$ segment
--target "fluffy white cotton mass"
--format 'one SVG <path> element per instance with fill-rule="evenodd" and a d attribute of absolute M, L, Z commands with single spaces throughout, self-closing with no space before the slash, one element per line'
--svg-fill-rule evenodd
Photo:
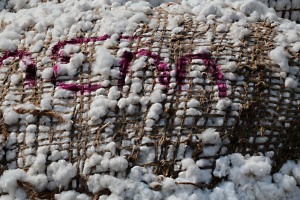
<path fill-rule="evenodd" d="M 65 64 L 59 64 L 58 73 L 60 75 L 67 75 L 72 77 L 77 74 L 79 66 L 80 67 L 81 67 L 85 58 L 84 54 L 82 53 L 78 53 L 74 54 L 72 58 L 71 58 L 69 63 Z M 51 71 L 49 70 L 50 71 L 46 71 L 43 73 L 43 77 L 46 79 L 49 79 Z"/>
<path fill-rule="evenodd" d="M 19 119 L 19 114 L 17 113 L 13 110 L 4 110 L 4 122 L 9 125 L 12 125 L 17 123 Z"/>
<path fill-rule="evenodd" d="M 89 196 L 85 194 L 81 194 L 73 190 L 69 190 L 71 191 L 65 191 L 58 194 L 55 194 L 55 199 L 60 200 L 91 200 L 91 196 L 90 198 Z"/>
<path fill-rule="evenodd" d="M 117 62 L 116 58 L 105 48 L 100 46 L 96 48 L 96 61 L 93 63 L 92 68 L 93 74 L 99 74 L 105 76 L 103 77 L 108 77 L 111 73 L 111 69 Z"/>
<path fill-rule="evenodd" d="M 114 110 L 117 104 L 117 101 L 115 100 L 111 100 L 107 98 L 107 96 L 100 95 L 95 98 L 95 100 L 91 103 L 91 107 L 88 113 L 88 115 L 91 121 L 93 122 L 103 117 L 107 114 L 110 109 Z"/>
<path fill-rule="evenodd" d="M 57 162 L 52 162 L 47 168 L 47 174 L 49 178 L 49 189 L 53 189 L 54 187 L 67 188 L 68 185 L 72 178 L 76 176 L 77 172 L 76 168 L 71 164 L 67 162 L 64 160 L 60 160 Z"/>
<path fill-rule="evenodd" d="M 288 72 L 289 70 L 288 60 L 287 59 L 285 54 L 283 53 L 285 52 L 283 47 L 280 46 L 270 51 L 270 57 L 275 63 L 279 65 L 281 69 L 285 72 Z"/>

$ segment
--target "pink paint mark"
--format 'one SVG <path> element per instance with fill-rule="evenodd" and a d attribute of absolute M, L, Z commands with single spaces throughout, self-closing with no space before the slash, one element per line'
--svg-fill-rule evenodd
<path fill-rule="evenodd" d="M 160 56 L 155 53 L 145 49 L 141 49 L 137 54 L 139 56 L 146 56 L 150 58 L 154 59 L 154 63 L 158 72 L 158 79 L 161 85 L 163 85 L 167 87 L 169 86 L 170 80 L 169 66 L 168 63 L 162 62 Z"/>
<path fill-rule="evenodd" d="M 11 51 L 6 51 L 4 55 L 1 58 L 0 56 L 0 61 L 3 65 L 3 61 L 8 58 L 13 57 L 19 58 L 24 64 L 26 66 L 25 77 L 25 84 L 32 86 L 36 85 L 36 74 L 37 68 L 36 70 L 36 65 L 33 58 L 31 57 L 31 53 L 26 52 L 22 50 L 18 50 L 13 52 Z"/>
<path fill-rule="evenodd" d="M 159 76 L 159 82 L 163 85 L 167 87 L 169 86 L 170 80 L 169 65 L 167 63 L 161 62 L 160 61 L 160 65 L 159 63 L 157 70 L 158 68 Z"/>
<path fill-rule="evenodd" d="M 227 87 L 226 83 L 224 79 L 224 76 L 220 69 L 220 65 L 219 67 L 216 62 L 211 58 L 210 54 L 206 53 L 201 53 L 197 54 L 192 54 L 184 56 L 187 58 L 196 59 L 201 59 L 204 63 L 204 65 L 208 68 L 211 75 L 217 80 L 216 83 L 218 87 L 219 97 L 223 98 L 227 96 Z"/>
<path fill-rule="evenodd" d="M 90 93 L 91 92 L 95 91 L 100 88 L 101 88 L 103 87 L 99 84 L 72 84 L 60 83 L 58 86 L 63 89 L 68 90 L 74 92 L 80 92 L 82 94 L 86 92 Z"/>
<path fill-rule="evenodd" d="M 58 72 L 60 68 L 59 63 L 66 64 L 70 62 L 70 59 L 71 57 L 65 54 L 65 52 L 61 49 L 65 46 L 69 44 L 81 44 L 91 42 L 104 41 L 111 37 L 107 34 L 99 37 L 83 38 L 79 37 L 77 38 L 73 38 L 70 40 L 62 41 L 53 46 L 52 51 L 52 59 L 54 59 L 58 61 L 54 64 L 53 69 L 54 74 L 53 75 L 52 81 L 55 85 L 56 81 L 56 77 L 58 76 Z M 69 85 L 65 87 L 62 87 L 67 90 L 71 90 L 71 92 L 74 88 L 80 89 L 78 84 L 77 87 L 70 85 Z M 81 88 L 85 88 L 87 86 L 83 84 Z M 89 88 L 92 90 L 93 90 L 93 88 Z"/>
<path fill-rule="evenodd" d="M 119 89 L 121 89 L 125 84 L 125 79 L 127 74 L 129 70 L 130 63 L 131 63 L 135 55 L 131 52 L 127 51 L 125 51 L 122 56 L 122 58 L 119 64 L 120 64 L 120 68 L 118 84 Z"/>
<path fill-rule="evenodd" d="M 178 59 L 175 66 L 176 66 L 176 71 L 175 69 L 176 77 L 176 83 L 179 87 L 180 92 L 182 89 L 182 85 L 184 84 L 186 77 L 186 69 L 188 62 L 188 57 L 181 57 L 183 58 L 178 58 Z"/>
<path fill-rule="evenodd" d="M 218 85 L 219 95 L 222 98 L 227 96 L 227 88 L 224 76 L 216 62 L 212 60 L 210 55 L 206 53 L 201 53 L 197 54 L 189 54 L 178 58 L 175 64 L 176 66 L 176 82 L 180 89 L 185 82 L 188 62 L 192 59 L 201 59 L 206 67 L 207 67 L 211 75 L 217 80 L 216 83 Z M 158 79 L 161 85 L 168 87 L 170 82 L 169 64 L 162 61 L 159 55 L 146 49 L 142 49 L 136 53 L 125 51 L 122 56 L 120 63 L 120 73 L 118 83 L 118 87 L 121 88 L 125 85 L 125 79 L 129 71 L 130 65 L 135 56 L 146 56 L 153 59 L 158 73 Z M 79 44 L 91 42 L 104 41 L 111 37 L 108 35 L 104 35 L 99 37 L 83 38 L 74 38 L 70 40 L 62 41 L 53 46 L 52 51 L 52 57 L 58 61 L 54 64 L 53 69 L 54 74 L 53 83 L 55 84 L 59 69 L 59 63 L 65 64 L 70 62 L 70 56 L 65 54 L 61 49 L 68 44 Z M 26 83 L 31 86 L 36 84 L 36 65 L 30 53 L 20 50 L 15 52 L 7 51 L 0 59 L 1 64 L 6 59 L 10 57 L 17 57 L 25 64 L 26 68 L 26 76 L 25 74 Z M 60 83 L 58 87 L 68 90 L 81 93 L 95 91 L 103 86 L 96 84 L 93 85 L 89 84 L 68 84 Z M 136 38 L 139 36 L 120 36 L 120 39 L 126 39 L 131 40 Z"/>
<path fill-rule="evenodd" d="M 73 39 L 59 42 L 55 45 L 53 46 L 52 51 L 52 55 L 58 55 L 59 57 L 59 50 L 65 46 L 65 45 L 70 44 L 79 44 L 91 42 L 104 41 L 111 37 L 110 36 L 106 34 L 104 35 L 99 37 L 83 38 L 80 37 L 74 38 Z"/>

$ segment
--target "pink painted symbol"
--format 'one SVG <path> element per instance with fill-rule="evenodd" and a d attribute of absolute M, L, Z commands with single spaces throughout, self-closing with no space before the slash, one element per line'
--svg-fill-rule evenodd
<path fill-rule="evenodd" d="M 120 64 L 118 86 L 120 90 L 125 84 L 125 80 L 126 76 L 127 75 L 129 70 L 130 64 L 132 61 L 135 55 L 131 52 L 125 51 L 122 56 L 121 60 L 119 64 Z"/>
<path fill-rule="evenodd" d="M 91 42 L 104 41 L 111 37 L 108 35 L 104 35 L 100 37 L 82 38 L 73 38 L 73 39 L 60 42 L 53 46 L 52 51 L 52 59 L 58 60 L 53 67 L 54 75 L 53 81 L 54 85 L 57 82 L 56 79 L 58 72 L 60 68 L 59 63 L 67 64 L 70 60 L 70 57 L 67 56 L 62 53 L 61 49 L 65 46 L 69 44 L 81 44 Z M 58 86 L 64 89 L 75 92 L 81 92 L 82 94 L 85 92 L 90 92 L 95 91 L 100 88 L 103 87 L 99 84 L 82 84 L 84 85 L 75 84 L 59 83 Z"/>
<path fill-rule="evenodd" d="M 57 85 L 63 89 L 68 90 L 74 92 L 80 92 L 82 94 L 86 92 L 90 92 L 95 91 L 100 88 L 101 88 L 103 87 L 99 84 L 72 84 L 60 83 Z"/>
<path fill-rule="evenodd" d="M 165 86 L 168 87 L 170 82 L 170 75 L 169 70 L 168 63 L 162 62 L 160 56 L 155 53 L 145 49 L 141 49 L 137 54 L 139 56 L 146 56 L 153 59 L 156 66 L 156 68 L 158 72 L 158 77 L 160 84 Z"/>
<path fill-rule="evenodd" d="M 36 83 L 36 65 L 32 57 L 31 58 L 31 54 L 21 50 L 19 50 L 12 52 L 13 51 L 8 51 L 1 57 L 0 58 L 0 63 L 3 63 L 4 60 L 9 58 L 11 57 L 15 58 L 19 58 L 24 64 L 26 66 L 25 77 L 25 84 L 29 85 L 30 86 L 34 86 Z"/>
<path fill-rule="evenodd" d="M 99 84 L 83 84 L 57 83 L 58 72 L 60 69 L 60 64 L 65 64 L 70 62 L 70 58 L 61 51 L 63 47 L 69 44 L 81 44 L 90 42 L 105 41 L 111 37 L 108 35 L 104 35 L 100 37 L 82 38 L 74 38 L 70 40 L 62 41 L 53 46 L 52 51 L 52 59 L 57 60 L 53 67 L 54 76 L 53 80 L 53 84 L 66 90 L 83 93 L 95 91 L 103 86 Z M 223 98 L 227 96 L 227 88 L 223 73 L 221 72 L 220 68 L 208 53 L 200 53 L 196 54 L 188 54 L 178 58 L 175 64 L 176 83 L 180 91 L 186 80 L 187 66 L 194 59 L 201 59 L 213 78 L 215 78 L 218 86 L 219 97 Z M 131 64 L 135 56 L 146 56 L 153 59 L 158 73 L 158 79 L 160 84 L 166 87 L 168 87 L 170 83 L 170 68 L 168 63 L 164 62 L 158 54 L 145 49 L 142 49 L 137 52 L 133 52 L 125 51 L 123 54 L 119 63 L 119 75 L 118 86 L 120 90 L 125 84 L 126 77 L 129 72 Z M 8 51 L 0 58 L 0 62 L 10 57 L 17 57 L 26 65 L 26 71 L 25 80 L 28 85 L 33 86 L 36 84 L 36 65 L 30 53 L 21 50 L 13 52 Z M 136 38 L 135 36 L 121 36 L 120 39 L 125 39 L 132 40 Z"/>
<path fill-rule="evenodd" d="M 206 53 L 200 53 L 196 54 L 191 54 L 185 55 L 185 57 L 184 58 L 180 58 L 178 59 L 179 61 L 178 67 L 175 69 L 179 71 L 175 74 L 179 74 L 179 76 L 178 80 L 181 81 L 177 84 L 181 85 L 185 78 L 187 61 L 189 59 L 199 59 L 203 61 L 206 68 L 208 68 L 209 71 L 212 76 L 217 80 L 216 83 L 218 87 L 219 97 L 221 97 L 223 98 L 227 96 L 227 87 L 226 83 L 224 79 L 224 76 L 220 69 L 220 66 L 217 65 L 215 61 L 215 60 L 212 59 L 210 54 Z"/>

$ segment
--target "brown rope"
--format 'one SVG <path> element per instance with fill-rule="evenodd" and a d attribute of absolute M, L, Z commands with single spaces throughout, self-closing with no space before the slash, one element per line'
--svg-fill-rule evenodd
<path fill-rule="evenodd" d="M 19 114 L 30 114 L 41 117 L 42 116 L 46 116 L 58 119 L 58 122 L 61 123 L 65 121 L 57 112 L 49 110 L 29 110 L 21 108 L 18 108 L 14 110 Z"/>

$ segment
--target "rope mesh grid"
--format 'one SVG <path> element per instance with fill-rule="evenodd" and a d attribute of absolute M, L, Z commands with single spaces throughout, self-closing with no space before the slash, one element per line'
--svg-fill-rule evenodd
<path fill-rule="evenodd" d="M 111 156 L 124 156 L 130 164 L 128 171 L 134 166 L 151 167 L 154 173 L 175 178 L 181 171 L 181 159 L 189 157 L 207 164 L 199 167 L 205 170 L 213 171 L 216 159 L 224 155 L 239 153 L 252 155 L 274 153 L 272 159 L 275 172 L 286 160 L 299 158 L 299 108 L 300 91 L 290 90 L 284 86 L 284 81 L 279 75 L 279 66 L 272 64 L 268 53 L 275 48 L 273 38 L 277 35 L 273 27 L 265 22 L 250 23 L 248 28 L 253 31 L 237 46 L 227 32 L 216 32 L 217 23 L 207 24 L 181 16 L 183 31 L 177 34 L 168 29 L 168 19 L 176 16 L 160 10 L 154 15 L 148 17 L 157 20 L 158 26 L 153 31 L 147 24 L 141 24 L 135 32 L 133 39 L 121 38 L 119 44 L 126 45 L 131 52 L 138 52 L 144 48 L 160 56 L 160 61 L 169 61 L 169 71 L 175 71 L 179 59 L 186 55 L 192 54 L 206 48 L 211 52 L 211 58 L 220 65 L 235 61 L 238 67 L 234 74 L 237 80 L 230 80 L 228 71 L 222 69 L 228 89 L 226 97 L 232 100 L 232 105 L 223 111 L 217 111 L 216 104 L 220 98 L 216 79 L 200 59 L 189 59 L 185 69 L 185 77 L 180 86 L 176 80 L 175 74 L 170 77 L 170 84 L 176 87 L 162 86 L 159 80 L 159 72 L 152 58 L 147 58 L 145 68 L 134 72 L 130 67 L 125 80 L 125 84 L 121 89 L 121 97 L 126 98 L 132 94 L 131 88 L 133 81 L 141 81 L 143 88 L 137 96 L 150 98 L 155 87 L 164 87 L 165 100 L 161 103 L 163 111 L 152 128 L 147 127 L 146 120 L 151 104 L 143 107 L 137 100 L 130 112 L 128 108 L 111 110 L 102 118 L 93 124 L 89 123 L 88 112 L 96 96 L 100 94 L 107 95 L 111 86 L 118 86 L 119 80 L 109 76 L 110 84 L 97 91 L 80 93 L 64 91 L 70 95 L 59 96 L 57 91 L 63 89 L 51 81 L 47 82 L 39 76 L 44 69 L 55 65 L 55 60 L 42 64 L 37 64 L 37 85 L 29 88 L 16 60 L 7 66 L 0 67 L 0 106 L 16 106 L 29 102 L 39 107 L 43 98 L 49 96 L 53 107 L 52 111 L 16 110 L 21 116 L 17 126 L 6 126 L 1 120 L 2 133 L 2 145 L 6 155 L 1 163 L 3 169 L 21 168 L 27 170 L 32 164 L 38 150 L 42 147 L 49 148 L 48 165 L 56 159 L 50 153 L 57 150 L 67 162 L 77 163 L 77 189 L 86 191 L 85 180 L 89 175 L 97 173 L 114 173 L 93 168 L 89 174 L 83 174 L 84 163 L 95 152 L 101 155 L 111 151 L 106 146 L 111 142 L 116 142 L 116 149 Z M 96 47 L 103 45 L 103 42 L 89 42 L 80 45 L 80 50 L 86 57 L 75 78 L 71 79 L 64 76 L 56 76 L 56 82 L 83 84 L 97 84 L 101 79 L 99 75 L 93 75 L 91 67 L 95 59 Z M 214 128 L 220 133 L 224 144 L 213 154 L 207 153 L 206 149 L 214 144 L 204 144 L 196 136 L 208 128 Z M 35 62 L 39 63 L 46 55 L 52 41 L 48 38 L 40 52 L 33 54 Z M 201 103 L 197 108 L 199 115 L 189 115 L 187 103 L 192 99 L 196 99 Z M 298 68 L 300 56 L 289 51 L 291 56 L 289 62 Z M 10 78 L 14 73 L 23 77 L 19 85 L 12 85 Z M 210 184 L 198 185 L 200 187 L 212 187 L 221 181 L 214 177 Z M 29 124 L 37 125 L 35 134 L 26 132 Z M 76 37 L 96 37 L 95 33 L 81 33 Z M 111 54 L 116 55 L 119 47 L 109 48 Z M 25 141 L 29 134 L 35 138 L 33 143 Z M 130 65 L 140 57 L 136 53 Z M 124 177 L 127 175 L 118 173 L 116 177 Z M 31 188 L 24 183 L 22 187 Z M 18 49 L 24 49 L 21 43 Z M 115 66 L 114 69 L 119 70 L 119 66 Z M 198 79 L 194 77 L 196 72 Z"/>
<path fill-rule="evenodd" d="M 295 0 L 259 0 L 275 10 L 280 17 L 292 20 L 297 22 L 298 24 L 300 21 L 300 4 Z"/>

